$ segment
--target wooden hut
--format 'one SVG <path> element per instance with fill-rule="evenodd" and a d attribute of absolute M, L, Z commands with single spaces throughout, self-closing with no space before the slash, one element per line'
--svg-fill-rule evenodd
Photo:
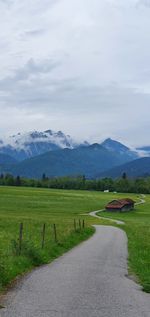
<path fill-rule="evenodd" d="M 133 200 L 129 198 L 124 198 L 126 199 L 120 199 L 116 200 L 118 199 L 113 200 L 106 205 L 105 209 L 108 211 L 117 212 L 117 211 L 122 212 L 130 211 L 134 209 L 135 200 L 134 202 Z"/>

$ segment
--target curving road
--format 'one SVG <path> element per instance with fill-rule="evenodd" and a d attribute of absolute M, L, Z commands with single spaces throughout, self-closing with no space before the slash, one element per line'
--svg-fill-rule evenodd
<path fill-rule="evenodd" d="M 102 212 L 105 210 L 103 209 L 101 210 L 93 211 L 89 213 L 90 216 L 104 220 L 107 220 L 115 223 L 120 225 L 124 225 L 125 223 L 122 221 L 106 217 L 96 215 L 98 214 L 96 213 Z"/>
<path fill-rule="evenodd" d="M 126 277 L 127 273 L 127 239 L 125 233 L 121 230 L 117 228 L 109 226 L 96 226 L 96 232 L 92 238 L 72 250 L 52 263 L 35 270 L 22 279 L 15 288 L 8 293 L 6 302 L 4 304 L 7 308 L 0 310 L 0 317 L 150 317 L 150 296 L 142 292 L 139 286 L 131 280 Z"/>
<path fill-rule="evenodd" d="M 93 217 L 101 219 L 110 221 L 120 225 L 124 225 L 126 223 L 123 221 L 107 217 L 99 216 L 98 217 L 97 213 L 106 211 L 103 209 L 99 210 L 98 210 L 90 212 L 89 215 Z M 144 198 L 145 198 L 145 195 L 141 195 L 141 198 L 139 198 L 139 202 L 136 202 L 135 205 L 137 206 L 145 203 L 146 202 Z"/>

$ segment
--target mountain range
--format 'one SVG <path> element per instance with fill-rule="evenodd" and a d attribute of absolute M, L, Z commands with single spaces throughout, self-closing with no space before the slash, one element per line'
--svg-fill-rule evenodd
<path fill-rule="evenodd" d="M 27 133 L 14 135 L 6 139 L 0 140 L 0 173 L 11 173 L 16 176 L 18 175 L 33 178 L 41 178 L 44 173 L 48 176 L 51 177 L 71 175 L 71 176 L 84 175 L 88 178 L 94 178 L 108 176 L 117 177 L 121 176 L 121 173 L 127 170 L 127 173 L 131 171 L 128 164 L 130 164 L 138 161 L 142 166 L 144 162 L 139 156 L 145 152 L 147 157 L 150 153 L 143 148 L 133 150 L 121 143 L 110 138 L 101 143 L 90 144 L 86 141 L 81 143 L 74 141 L 69 135 L 65 135 L 62 131 L 55 132 L 51 130 L 47 130 L 43 132 L 34 131 Z M 144 171 L 141 170 L 141 176 L 146 173 L 145 168 Z M 136 171 L 133 176 L 137 176 Z"/>
<path fill-rule="evenodd" d="M 141 177 L 146 177 L 150 176 L 150 157 L 144 157 L 127 163 L 120 166 L 115 167 L 99 174 L 100 179 L 101 178 L 106 177 L 116 178 L 119 177 L 124 173 L 126 173 L 128 177 L 132 178 Z"/>
<path fill-rule="evenodd" d="M 89 146 L 81 146 L 74 149 L 67 149 L 45 152 L 47 153 L 34 157 L 35 158 L 25 160 L 16 165 L 12 169 L 13 175 L 21 175 L 32 178 L 36 177 L 38 178 L 42 176 L 42 172 L 51 177 L 59 176 L 72 175 L 84 175 L 89 178 L 95 178 L 97 175 L 99 173 L 109 169 L 111 165 L 111 167 L 117 166 L 127 161 L 127 157 L 124 157 L 115 151 L 110 151 L 105 148 L 101 145 L 97 144 L 93 144 Z"/>

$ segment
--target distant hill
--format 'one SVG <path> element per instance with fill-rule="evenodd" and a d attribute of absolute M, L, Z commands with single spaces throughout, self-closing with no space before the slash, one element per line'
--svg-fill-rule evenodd
<path fill-rule="evenodd" d="M 13 164 L 17 163 L 17 160 L 16 160 L 10 156 L 5 154 L 0 153 L 0 164 Z"/>
<path fill-rule="evenodd" d="M 150 146 L 145 146 L 141 147 L 137 148 L 137 149 L 150 152 Z"/>
<path fill-rule="evenodd" d="M 121 155 L 112 151 L 106 150 L 102 145 L 96 144 L 91 145 L 79 147 L 75 149 L 66 149 L 48 152 L 42 155 L 21 162 L 12 168 L 11 171 L 14 175 L 19 175 L 32 178 L 41 178 L 43 173 L 50 177 L 70 175 L 75 175 L 84 174 L 86 177 L 93 178 L 97 176 L 97 174 L 109 169 L 111 167 L 119 165 L 124 162 L 124 157 Z"/>
<path fill-rule="evenodd" d="M 138 152 L 142 154 L 142 156 L 148 157 L 149 156 L 150 158 L 150 146 L 142 146 L 144 147 L 140 147 L 136 149 Z"/>
<path fill-rule="evenodd" d="M 150 176 L 150 157 L 145 157 L 127 163 L 120 166 L 118 166 L 100 174 L 98 175 L 101 177 L 107 177 L 116 178 L 121 177 L 124 172 L 126 173 L 128 177 L 134 178 L 137 177 L 141 177 Z"/>
<path fill-rule="evenodd" d="M 121 156 L 123 157 L 124 161 L 131 161 L 139 157 L 139 156 L 138 152 L 134 150 L 134 151 L 130 149 L 130 148 L 119 142 L 110 138 L 106 139 L 103 143 L 100 144 L 104 147 L 111 152 L 113 152 L 117 153 Z"/>
<path fill-rule="evenodd" d="M 16 160 L 10 156 L 5 154 L 0 153 L 0 173 L 1 173 L 8 170 L 9 169 L 11 169 L 12 165 L 17 164 L 17 160 Z"/>

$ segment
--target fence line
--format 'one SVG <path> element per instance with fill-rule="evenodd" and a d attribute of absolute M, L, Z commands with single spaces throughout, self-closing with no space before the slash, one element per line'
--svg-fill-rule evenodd
<path fill-rule="evenodd" d="M 18 243 L 16 242 L 18 245 L 18 250 L 17 254 L 20 255 L 22 254 L 23 246 L 23 242 L 26 241 L 25 238 L 23 238 L 25 234 L 24 229 L 24 225 L 25 224 L 21 223 L 19 225 L 19 234 Z M 85 229 L 85 220 L 83 219 L 81 223 L 81 219 L 74 219 L 73 224 L 73 228 L 71 225 L 72 230 L 69 230 L 75 233 L 78 233 Z M 46 224 L 45 222 L 42 226 L 41 235 L 41 249 L 44 249 L 46 241 Z M 58 243 L 59 240 L 58 233 L 57 225 L 54 222 L 53 227 L 53 238 L 55 243 Z"/>

